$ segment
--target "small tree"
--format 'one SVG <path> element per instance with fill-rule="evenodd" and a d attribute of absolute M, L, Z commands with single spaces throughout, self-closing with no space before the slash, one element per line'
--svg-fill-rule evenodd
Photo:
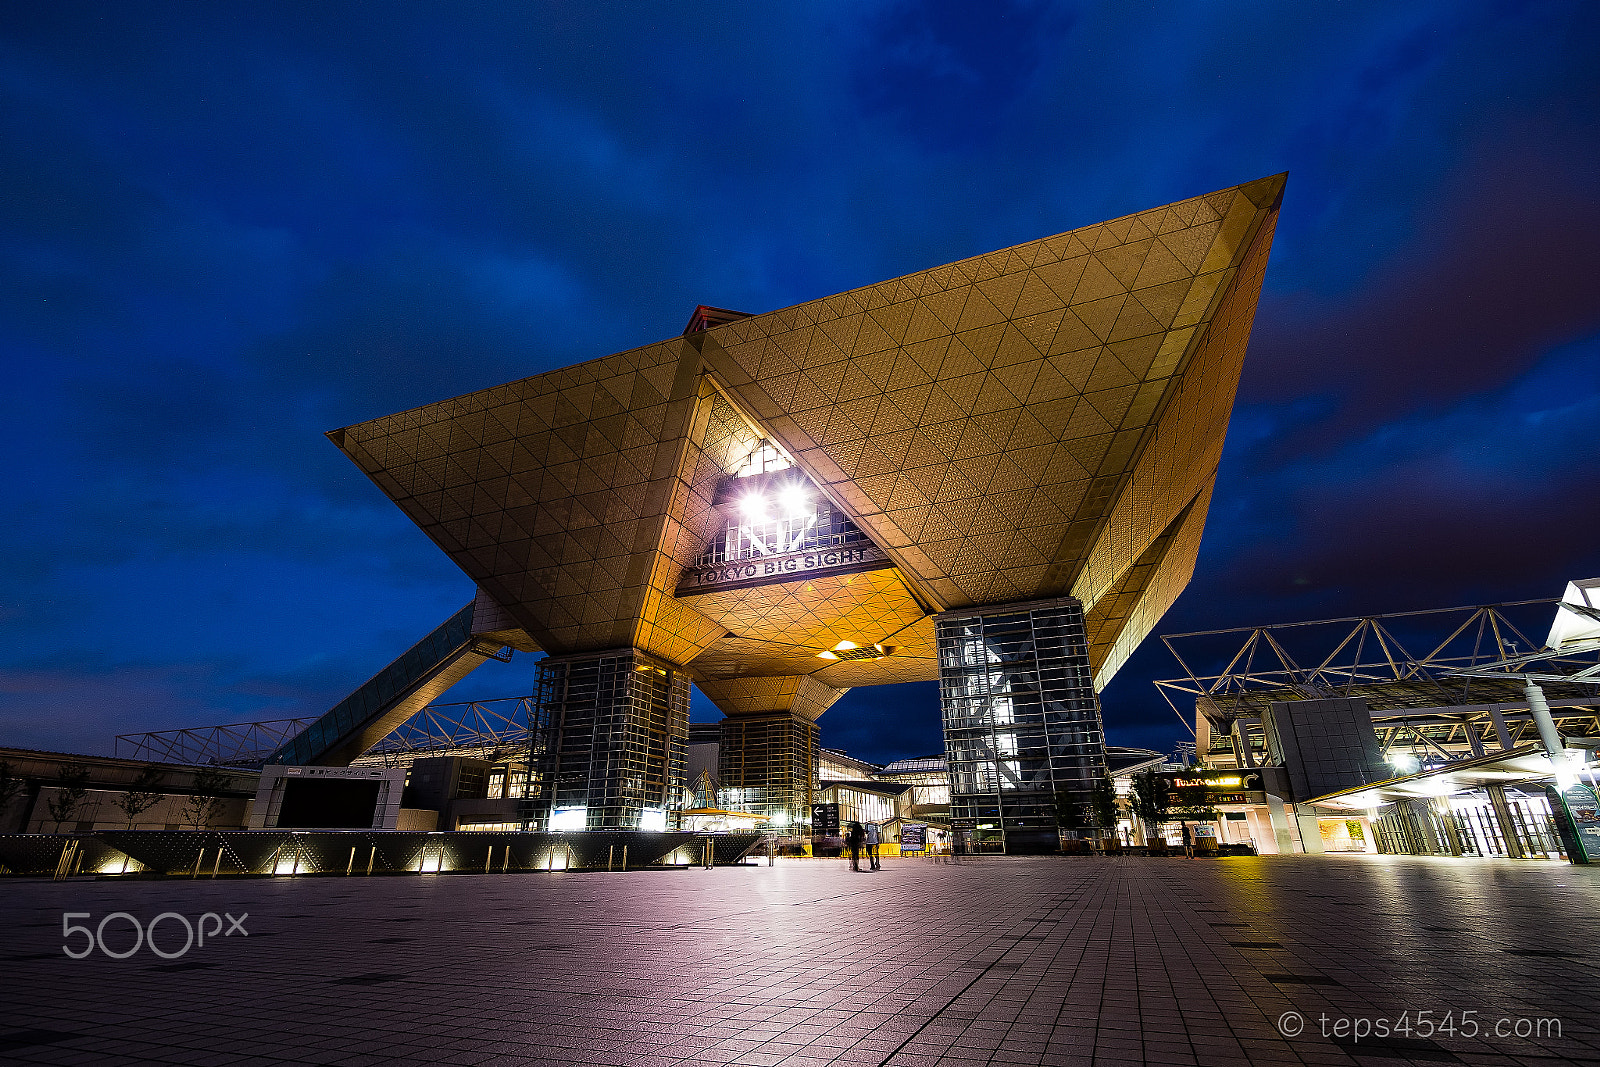
<path fill-rule="evenodd" d="M 185 821 L 193 825 L 196 830 L 204 829 L 221 814 L 223 805 L 222 794 L 227 785 L 227 777 L 217 767 L 207 766 L 197 770 L 193 782 L 193 791 L 183 803 L 182 810 Z"/>
<path fill-rule="evenodd" d="M 86 797 L 89 772 L 87 767 L 75 763 L 66 765 L 59 770 L 54 784 L 56 789 L 55 795 L 47 802 L 47 808 L 59 834 L 65 822 L 72 820 Z"/>
<path fill-rule="evenodd" d="M 0 825 L 3 825 L 4 816 L 6 811 L 21 792 L 25 784 L 21 778 L 15 775 L 12 766 L 8 761 L 0 760 Z"/>
<path fill-rule="evenodd" d="M 1076 793 L 1062 788 L 1055 793 L 1055 809 L 1057 825 L 1060 830 L 1076 836 L 1085 826 L 1084 811 Z"/>
<path fill-rule="evenodd" d="M 1188 821 L 1203 822 L 1215 821 L 1219 814 L 1218 810 L 1212 805 L 1209 788 L 1203 782 L 1179 787 L 1175 790 L 1177 802 L 1173 810 L 1186 830 Z"/>
<path fill-rule="evenodd" d="M 1151 769 L 1134 776 L 1132 781 L 1134 809 L 1140 820 L 1144 823 L 1147 837 L 1158 835 L 1160 825 L 1168 819 L 1170 804 L 1168 781 Z"/>
<path fill-rule="evenodd" d="M 165 776 L 165 772 L 154 765 L 145 765 L 128 789 L 119 796 L 117 805 L 127 817 L 128 829 L 132 828 L 139 815 L 153 807 L 161 800 L 163 795 L 158 787 Z"/>
<path fill-rule="evenodd" d="M 1117 805 L 1115 787 L 1109 776 L 1102 774 L 1096 782 L 1091 786 L 1087 806 L 1090 820 L 1094 826 L 1101 830 L 1110 831 L 1116 829 Z"/>

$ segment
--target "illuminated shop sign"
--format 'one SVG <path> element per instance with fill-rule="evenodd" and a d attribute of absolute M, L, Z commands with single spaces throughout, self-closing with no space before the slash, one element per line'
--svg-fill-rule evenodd
<path fill-rule="evenodd" d="M 887 567 L 893 564 L 882 550 L 870 544 L 845 548 L 823 549 L 769 556 L 685 570 L 676 593 L 680 596 L 737 586 L 766 584 L 793 580 L 821 573 L 838 573 Z"/>
<path fill-rule="evenodd" d="M 1172 786 L 1176 788 L 1181 787 L 1204 786 L 1212 790 L 1260 789 L 1259 778 L 1255 775 L 1214 775 L 1202 777 L 1179 777 L 1172 779 Z"/>

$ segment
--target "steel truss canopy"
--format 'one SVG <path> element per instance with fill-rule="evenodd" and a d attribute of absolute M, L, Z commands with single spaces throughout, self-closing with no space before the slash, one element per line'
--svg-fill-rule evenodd
<path fill-rule="evenodd" d="M 750 315 L 702 305 L 683 336 L 334 431 L 329 436 L 480 588 L 473 634 L 560 657 L 630 647 L 682 668 L 727 713 L 787 710 L 814 720 L 849 687 L 937 678 L 932 616 L 940 611 L 1071 596 L 1083 603 L 1096 684 L 1103 687 L 1177 596 L 1191 576 L 1286 178 L 1283 174 L 769 313 Z M 808 555 L 804 514 L 788 527 L 785 543 L 756 530 L 728 541 L 738 478 L 775 472 L 819 511 L 839 539 Z M 782 560 L 705 560 L 720 537 L 725 544 L 789 545 Z"/>
<path fill-rule="evenodd" d="M 1547 668 L 1545 691 L 1550 702 L 1580 706 L 1596 703 L 1597 642 L 1591 647 L 1556 653 L 1526 635 L 1535 624 L 1543 626 L 1557 600 L 1524 601 L 1164 635 L 1162 639 L 1186 675 L 1154 682 L 1182 719 L 1184 715 L 1173 698 L 1193 699 L 1197 710 L 1224 730 L 1234 720 L 1255 718 L 1274 701 L 1361 696 L 1373 713 L 1469 712 L 1495 706 L 1525 706 L 1524 675 L 1497 670 L 1506 663 L 1540 662 Z M 1497 668 L 1486 674 L 1474 668 Z M 1200 673 L 1212 665 L 1215 673 Z"/>
<path fill-rule="evenodd" d="M 1519 745 L 1512 749 L 1454 761 L 1422 771 L 1332 793 L 1306 801 L 1317 806 L 1353 810 L 1368 810 L 1404 800 L 1426 800 L 1495 785 L 1514 785 L 1548 779 L 1553 773 L 1552 761 L 1540 744 Z"/>
<path fill-rule="evenodd" d="M 431 704 L 414 714 L 356 758 L 361 761 L 391 762 L 411 757 L 441 754 L 474 755 L 527 747 L 548 724 L 541 719 L 531 697 L 508 697 L 479 701 Z M 114 754 L 119 757 L 196 766 L 213 765 L 260 767 L 287 741 L 316 720 L 308 717 L 121 735 L 116 736 Z"/>

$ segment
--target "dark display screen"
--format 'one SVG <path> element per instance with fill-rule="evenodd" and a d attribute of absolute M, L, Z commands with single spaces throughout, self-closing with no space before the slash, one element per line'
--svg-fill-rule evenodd
<path fill-rule="evenodd" d="M 289 778 L 286 782 L 277 826 L 286 829 L 322 829 L 371 828 L 381 782 L 375 779 Z"/>

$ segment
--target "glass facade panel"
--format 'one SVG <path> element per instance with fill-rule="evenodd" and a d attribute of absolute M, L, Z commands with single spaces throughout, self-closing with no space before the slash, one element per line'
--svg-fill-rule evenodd
<path fill-rule="evenodd" d="M 542 713 L 549 715 L 554 734 L 551 788 L 528 802 L 529 824 L 538 829 L 655 829 L 665 827 L 667 814 L 684 787 L 688 724 L 689 682 L 686 676 L 633 649 L 590 657 L 541 661 L 535 698 Z"/>
<path fill-rule="evenodd" d="M 735 488 L 734 504 L 721 532 L 713 538 L 693 566 L 702 567 L 743 560 L 844 547 L 872 545 L 870 539 L 846 515 L 834 507 L 804 476 L 797 473 L 777 479 L 764 479 L 747 491 Z"/>
<path fill-rule="evenodd" d="M 1056 847 L 1055 807 L 1058 794 L 1070 793 L 1074 804 L 1087 804 L 1092 784 L 1105 772 L 1104 743 L 1098 701 L 1093 687 L 1081 604 L 1072 598 L 999 608 L 948 613 L 935 617 L 952 820 L 971 825 L 979 837 L 1001 835 L 1009 852 Z"/>
<path fill-rule="evenodd" d="M 722 803 L 730 809 L 768 816 L 770 827 L 797 827 L 808 821 L 818 757 L 816 723 L 790 712 L 775 712 L 770 714 L 727 717 L 722 722 L 718 761 Z"/>

